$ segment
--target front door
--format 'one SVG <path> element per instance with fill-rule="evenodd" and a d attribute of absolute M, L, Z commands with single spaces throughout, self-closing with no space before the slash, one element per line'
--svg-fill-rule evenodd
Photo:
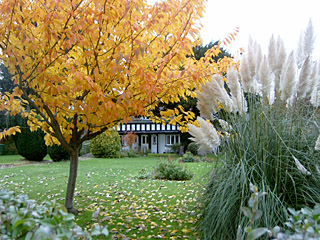
<path fill-rule="evenodd" d="M 153 153 L 157 153 L 157 135 L 153 134 L 152 136 L 151 134 L 151 152 Z"/>
<path fill-rule="evenodd" d="M 143 153 L 147 153 L 149 149 L 149 142 L 148 135 L 142 135 L 141 138 L 141 149 Z"/>

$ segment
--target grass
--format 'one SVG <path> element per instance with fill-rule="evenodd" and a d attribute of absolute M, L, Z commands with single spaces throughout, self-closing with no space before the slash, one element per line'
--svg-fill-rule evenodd
<path fill-rule="evenodd" d="M 24 159 L 22 156 L 18 155 L 0 155 L 0 165 L 17 165 L 30 164 L 30 161 Z M 50 158 L 48 154 L 44 159 L 45 160 L 50 160 Z"/>
<path fill-rule="evenodd" d="M 208 171 L 211 167 L 211 163 L 187 163 L 188 168 L 196 175 L 189 181 L 138 180 L 137 176 L 140 169 L 145 168 L 150 169 L 157 165 L 159 157 L 153 155 L 149 157 L 113 159 L 92 159 L 80 161 L 75 197 L 75 206 L 82 212 L 75 219 L 80 226 L 90 228 L 93 223 L 91 219 L 92 212 L 100 208 L 100 220 L 106 225 L 115 239 L 123 239 L 127 237 L 131 239 L 153 239 L 157 238 L 172 239 L 200 239 L 194 225 L 198 215 L 197 200 L 203 189 L 203 184 L 207 182 Z M 30 198 L 40 201 L 56 199 L 59 203 L 63 204 L 68 176 L 69 162 L 58 162 L 57 163 L 19 166 L 11 168 L 0 169 L 0 185 L 5 188 L 28 194 Z M 15 161 L 21 156 L 0 156 L 0 163 Z"/>
<path fill-rule="evenodd" d="M 0 164 L 16 164 L 20 162 L 19 160 L 23 158 L 19 155 L 6 155 L 4 156 L 0 156 Z"/>

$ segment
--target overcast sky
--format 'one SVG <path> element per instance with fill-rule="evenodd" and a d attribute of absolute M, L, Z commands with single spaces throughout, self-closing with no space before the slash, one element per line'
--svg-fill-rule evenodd
<path fill-rule="evenodd" d="M 314 27 L 314 31 L 316 35 L 314 57 L 320 58 L 320 36 L 318 36 L 320 31 L 320 0 L 240 0 L 226 0 L 222 1 L 212 0 L 208 0 L 207 5 L 206 12 L 202 21 L 203 27 L 201 34 L 204 44 L 214 41 L 222 39 L 229 33 L 234 31 L 236 27 L 240 27 L 240 31 L 235 42 L 229 46 L 231 54 L 240 47 L 246 47 L 249 36 L 258 41 L 266 54 L 269 41 L 272 34 L 276 36 L 280 35 L 284 41 L 287 51 L 295 49 L 299 38 L 300 32 L 306 28 L 309 21 L 311 19 Z"/>

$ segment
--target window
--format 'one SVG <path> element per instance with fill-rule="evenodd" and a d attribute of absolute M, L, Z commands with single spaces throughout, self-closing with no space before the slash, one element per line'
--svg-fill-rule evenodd
<path fill-rule="evenodd" d="M 174 135 L 167 135 L 166 138 L 166 145 L 170 145 L 179 144 L 180 142 L 180 135 L 176 134 L 172 134 Z"/>

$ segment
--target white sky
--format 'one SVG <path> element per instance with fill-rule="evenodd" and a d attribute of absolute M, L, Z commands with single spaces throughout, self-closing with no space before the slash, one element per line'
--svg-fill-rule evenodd
<path fill-rule="evenodd" d="M 316 37 L 314 55 L 316 59 L 320 58 L 320 0 L 240 0 L 226 0 L 222 1 L 212 0 L 207 0 L 206 12 L 202 21 L 203 27 L 201 34 L 204 44 L 222 39 L 229 33 L 234 32 L 235 28 L 239 26 L 240 30 L 235 42 L 228 47 L 230 53 L 234 53 L 240 47 L 246 48 L 249 35 L 260 44 L 264 53 L 267 53 L 267 49 L 270 38 L 273 33 L 276 38 L 279 34 L 284 41 L 287 52 L 296 49 L 297 44 L 301 31 L 305 30 L 310 19 L 312 20 Z"/>

